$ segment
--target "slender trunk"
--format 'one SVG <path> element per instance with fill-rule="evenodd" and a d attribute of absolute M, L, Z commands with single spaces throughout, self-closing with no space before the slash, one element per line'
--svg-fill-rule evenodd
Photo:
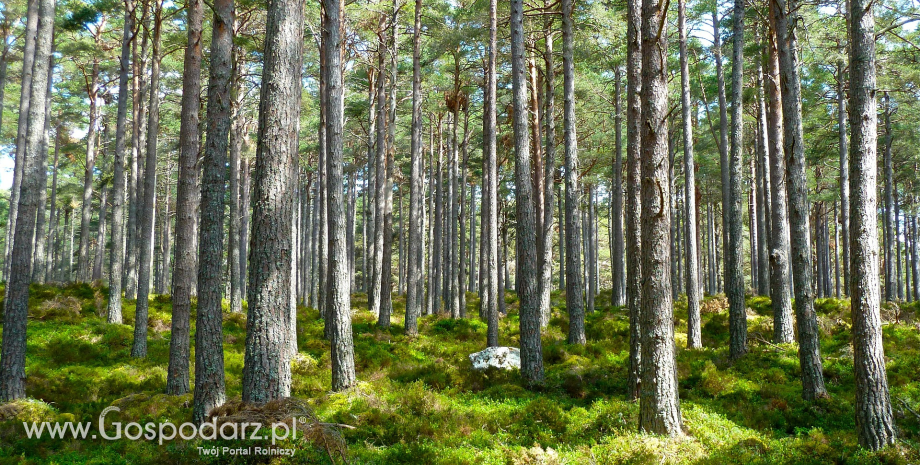
<path fill-rule="evenodd" d="M 131 355 L 138 358 L 145 358 L 147 354 L 148 313 L 151 271 L 151 258 L 153 252 L 156 193 L 157 144 L 159 125 L 159 91 L 162 0 L 155 0 L 154 6 L 152 58 L 148 116 L 147 123 L 147 140 L 145 169 L 144 197 L 142 209 L 139 213 L 141 226 L 138 260 L 137 301 L 136 305 L 134 339 Z"/>
<path fill-rule="evenodd" d="M 555 74 L 553 52 L 552 18 L 547 18 L 546 23 L 547 34 L 546 39 L 546 48 L 544 52 L 545 70 L 545 94 L 543 112 L 545 146 L 543 152 L 543 182 L 542 230 L 540 236 L 542 242 L 541 273 L 541 310 L 543 314 L 544 325 L 548 324 L 551 313 L 551 302 L 553 259 L 554 186 L 556 147 L 555 138 Z M 545 0 L 546 5 L 550 2 Z"/>
<path fill-rule="evenodd" d="M 45 231 L 45 213 L 47 201 L 47 169 L 42 169 L 39 174 L 40 178 L 38 182 L 39 190 L 39 198 L 35 231 L 33 264 L 32 269 L 32 281 L 42 283 L 46 281 L 46 277 L 45 251 L 48 238 Z M 47 101 L 45 107 L 45 117 L 40 154 L 41 158 L 40 162 L 43 167 L 47 165 L 47 157 L 49 145 L 48 139 L 50 130 L 51 112 L 51 102 L 53 79 L 54 41 L 52 37 L 52 48 L 48 70 L 48 78 Z M 99 218 L 102 233 L 100 237 L 104 237 L 104 216 Z M 97 279 L 94 272 L 94 280 L 101 279 L 101 270 Z M 2 107 L 2 96 L 0 96 L 0 107 Z M 104 248 L 98 248 L 104 252 Z"/>
<path fill-rule="evenodd" d="M 99 64 L 97 59 L 93 64 L 90 78 L 87 87 L 87 91 L 89 103 L 89 124 L 86 141 L 86 154 L 81 212 L 80 239 L 78 253 L 78 270 L 77 275 L 79 281 L 87 281 L 91 278 L 90 247 L 90 224 L 92 217 L 93 176 L 95 168 L 96 156 L 97 131 L 101 117 L 101 110 L 98 105 L 99 93 Z"/>
<path fill-rule="evenodd" d="M 229 134 L 229 217 L 228 258 L 230 262 L 230 311 L 234 313 L 242 313 L 242 270 L 241 217 L 243 213 L 240 208 L 241 156 L 245 127 L 245 121 L 241 113 L 244 95 L 242 87 L 243 71 L 243 53 L 234 47 L 231 52 L 232 56 L 232 74 L 230 91 L 231 105 L 231 124 Z M 221 30 L 215 32 L 225 33 Z"/>
<path fill-rule="evenodd" d="M 891 147 L 892 143 L 890 119 L 891 107 L 889 92 L 884 92 L 884 114 L 885 136 L 884 163 L 884 194 L 885 198 L 884 217 L 884 237 L 885 253 L 884 257 L 885 269 L 885 301 L 892 301 L 895 296 L 895 278 L 893 238 L 893 225 L 896 219 L 892 217 L 894 213 L 892 152 Z"/>
<path fill-rule="evenodd" d="M 540 297 L 537 286 L 538 275 L 536 249 L 536 223 L 531 178 L 530 136 L 527 119 L 527 90 L 523 17 L 523 0 L 512 0 L 510 20 L 511 31 L 513 104 L 515 109 L 514 114 L 515 175 L 516 233 L 519 252 L 517 259 L 520 264 L 521 274 L 517 290 L 520 302 L 521 374 L 528 385 L 543 385 L 544 379 L 540 318 Z M 572 69 L 571 53 L 572 43 L 572 0 L 562 0 L 564 49 L 568 51 L 569 60 L 564 59 L 564 68 Z M 565 88 L 574 90 L 574 84 L 567 76 Z M 567 105 L 574 114 L 574 103 L 567 99 Z M 574 143 L 574 132 L 567 139 Z M 574 119 L 569 122 L 574 130 Z M 573 146 L 566 151 L 575 151 Z"/>
<path fill-rule="evenodd" d="M 641 378 L 641 329 L 642 311 L 641 307 L 642 279 L 641 199 L 640 197 L 641 181 L 642 132 L 641 118 L 642 112 L 642 39 L 639 31 L 642 19 L 642 0 L 627 0 L 627 170 L 626 207 L 626 301 L 629 312 L 630 334 L 630 359 L 627 384 L 627 398 L 634 401 L 639 399 Z"/>
<path fill-rule="evenodd" d="M 175 268 L 172 286 L 172 307 L 173 313 L 171 325 L 170 362 L 168 368 L 166 393 L 173 395 L 181 395 L 189 392 L 191 282 L 197 280 L 197 248 L 196 213 L 198 209 L 199 183 L 198 169 L 199 139 L 199 118 L 202 50 L 201 46 L 203 15 L 203 6 L 200 0 L 189 0 L 186 5 L 188 22 L 187 40 L 184 61 L 180 132 L 179 137 L 180 154 L 177 186 L 176 231 L 176 253 Z M 224 66 L 221 47 L 227 44 L 214 41 L 211 52 L 212 69 Z M 211 81 L 208 89 L 221 85 Z M 215 31 L 220 23 L 220 17 L 216 16 Z M 209 132 L 208 140 L 220 135 Z M 207 312 L 205 308 L 199 304 L 198 312 Z M 209 350 L 203 346 L 198 350 Z"/>
<path fill-rule="evenodd" d="M 14 171 L 10 197 L 5 245 L 3 276 L 7 282 L 11 282 L 12 252 L 14 243 L 19 206 L 22 180 L 24 171 L 31 98 L 31 91 L 34 75 L 34 66 L 38 36 L 39 19 L 41 6 L 41 0 L 29 0 L 27 3 L 26 22 L 21 73 L 21 81 L 17 131 L 15 140 Z M 9 298 L 9 293 L 6 289 L 6 298 Z"/>
<path fill-rule="evenodd" d="M 684 189 L 685 199 L 684 203 L 685 227 L 685 252 L 687 267 L 685 290 L 688 301 L 688 319 L 687 342 L 688 348 L 702 348 L 699 286 L 697 270 L 696 227 L 695 184 L 695 170 L 693 148 L 693 126 L 691 117 L 689 77 L 689 60 L 687 46 L 686 0 L 679 0 L 678 9 L 678 20 L 680 47 L 681 89 L 681 104 L 685 185 Z"/>
<path fill-rule="evenodd" d="M 351 320 L 350 296 L 348 286 L 347 250 L 342 190 L 335 188 L 329 192 L 329 277 L 328 308 L 333 320 L 331 338 L 332 390 L 339 391 L 352 387 L 356 382 Z M 327 61 L 326 74 L 327 130 L 327 172 L 331 186 L 342 186 L 342 169 L 344 162 L 343 147 L 344 92 L 342 67 L 344 2 L 340 0 L 326 0 L 324 4 L 324 44 Z M 299 95 L 299 80 L 295 80 L 297 88 L 291 90 Z M 298 10 L 297 20 L 302 22 L 302 16 Z"/>
<path fill-rule="evenodd" d="M 744 0 L 735 0 L 733 11 L 731 127 L 731 142 L 728 163 L 722 165 L 723 173 L 728 169 L 728 184 L 723 183 L 723 209 L 727 211 L 725 227 L 728 237 L 725 255 L 726 292 L 729 302 L 730 358 L 739 358 L 747 352 L 747 322 L 744 295 L 744 278 L 742 273 L 743 239 L 742 208 L 742 149 L 743 109 L 742 105 L 743 81 L 743 39 L 745 8 Z"/>
<path fill-rule="evenodd" d="M 409 226 L 406 313 L 404 324 L 405 333 L 413 336 L 418 334 L 417 318 L 421 315 L 424 296 L 424 283 L 422 265 L 424 254 L 422 245 L 424 193 L 422 151 L 422 132 L 421 107 L 422 103 L 421 84 L 421 32 L 422 0 L 415 0 L 415 10 L 413 30 L 413 62 L 412 95 L 411 148 Z"/>
<path fill-rule="evenodd" d="M 840 162 L 839 167 L 840 211 L 841 215 L 840 228 L 842 237 L 843 269 L 843 278 L 844 294 L 850 295 L 849 285 L 850 281 L 849 215 L 850 211 L 849 188 L 849 166 L 847 142 L 847 118 L 845 80 L 844 73 L 845 65 L 841 59 L 837 63 L 837 111 L 839 155 Z"/>
<path fill-rule="evenodd" d="M 486 76 L 484 119 L 484 152 L 483 156 L 485 183 L 485 194 L 483 212 L 483 234 L 486 238 L 481 253 L 485 255 L 485 297 L 484 312 L 487 318 L 487 347 L 498 347 L 498 312 L 504 296 L 500 282 L 499 244 L 498 235 L 498 185 L 496 133 L 497 45 L 497 0 L 489 0 L 489 43 Z"/>
<path fill-rule="evenodd" d="M 566 307 L 569 314 L 569 323 L 568 344 L 586 344 L 584 298 L 585 288 L 583 278 L 580 271 L 581 263 L 581 256 L 579 248 L 582 242 L 580 231 L 576 224 L 580 216 L 579 211 L 580 192 L 578 183 L 579 171 L 575 114 L 574 87 L 575 80 L 574 67 L 572 25 L 573 20 L 571 16 L 572 0 L 564 0 L 562 4 L 563 12 L 563 66 L 564 88 L 565 198 L 566 236 Z"/>
<path fill-rule="evenodd" d="M 55 129 L 54 157 L 52 181 L 50 199 L 50 206 L 48 228 L 48 246 L 46 252 L 44 279 L 51 280 L 56 280 L 57 261 L 59 246 L 59 235 L 58 230 L 59 214 L 56 204 L 59 168 L 58 163 L 60 148 L 59 125 Z M 110 286 L 109 309 L 112 305 L 111 302 L 117 298 L 119 306 L 116 320 L 110 311 L 107 319 L 109 323 L 121 323 L 120 302 L 121 298 L 120 293 L 112 294 L 113 288 L 116 292 L 120 287 L 120 279 L 113 280 L 110 273 Z M 116 246 L 121 245 L 121 241 L 116 241 L 115 231 L 113 229 L 113 242 Z M 112 252 L 111 260 L 115 260 L 115 254 L 119 252 L 117 246 Z M 115 174 L 119 173 L 118 166 L 116 163 Z M 118 219 L 113 216 L 113 223 Z M 115 158 L 119 160 L 117 152 Z M 123 179 L 123 169 L 121 173 Z"/>
<path fill-rule="evenodd" d="M 379 318 L 381 310 L 384 291 L 382 287 L 384 267 L 384 213 L 386 201 L 386 96 L 385 91 L 386 74 L 384 68 L 384 59 L 386 52 L 386 43 L 381 30 L 379 42 L 377 69 L 377 89 L 376 93 L 377 101 L 376 149 L 374 209 L 375 213 L 373 256 L 372 262 L 374 267 L 372 274 L 372 282 L 368 300 L 371 313 Z M 385 20 L 381 17 L 381 22 Z"/>
<path fill-rule="evenodd" d="M 772 30 L 767 39 L 768 52 L 763 63 L 765 70 L 765 99 L 768 104 L 765 109 L 768 146 L 766 148 L 770 162 L 771 205 L 770 264 L 770 293 L 774 327 L 773 341 L 777 343 L 788 343 L 794 341 L 791 288 L 789 231 L 786 182 L 786 164 L 783 154 L 783 133 L 782 96 L 780 90 L 777 35 Z"/>
<path fill-rule="evenodd" d="M 622 71 L 618 66 L 615 70 L 615 89 L 614 94 L 615 122 L 615 151 L 614 170 L 611 188 L 611 200 L 610 225 L 612 241 L 611 251 L 612 273 L 612 304 L 621 307 L 626 304 L 625 279 L 623 217 L 623 174 L 621 93 Z"/>
<path fill-rule="evenodd" d="M 134 0 L 125 0 L 125 14 L 120 61 L 118 103 L 116 122 L 116 133 L 115 150 L 113 158 L 113 194 L 112 247 L 109 270 L 109 300 L 107 308 L 107 322 L 119 324 L 122 322 L 122 273 L 124 262 L 125 219 L 124 206 L 126 198 L 125 159 L 128 92 L 128 77 L 130 50 L 130 45 L 134 40 L 135 15 L 136 5 Z M 59 137 L 55 138 L 55 169 L 52 193 L 52 219 L 54 211 L 57 177 L 57 150 Z"/>

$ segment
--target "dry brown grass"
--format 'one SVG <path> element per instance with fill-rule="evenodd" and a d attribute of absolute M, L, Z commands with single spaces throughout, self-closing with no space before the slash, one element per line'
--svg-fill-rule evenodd
<path fill-rule="evenodd" d="M 211 410 L 208 416 L 215 419 L 217 427 L 227 423 L 234 423 L 238 425 L 244 423 L 260 423 L 264 425 L 283 423 L 301 433 L 301 437 L 310 443 L 325 450 L 330 460 L 335 463 L 340 459 L 347 464 L 347 445 L 339 430 L 341 428 L 354 428 L 348 425 L 334 424 L 321 422 L 304 400 L 289 397 L 281 399 L 273 400 L 263 404 L 246 403 L 240 400 L 233 400 Z"/>

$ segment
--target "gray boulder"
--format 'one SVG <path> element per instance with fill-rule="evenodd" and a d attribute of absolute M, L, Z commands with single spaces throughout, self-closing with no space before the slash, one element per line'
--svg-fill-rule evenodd
<path fill-rule="evenodd" d="M 488 369 L 490 367 L 503 370 L 520 369 L 521 360 L 520 359 L 520 352 L 518 348 L 510 347 L 491 347 L 482 351 L 475 353 L 469 355 L 473 369 L 479 371 Z"/>

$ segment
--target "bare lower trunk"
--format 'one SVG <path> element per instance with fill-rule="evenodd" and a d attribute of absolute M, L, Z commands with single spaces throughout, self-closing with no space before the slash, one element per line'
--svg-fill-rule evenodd
<path fill-rule="evenodd" d="M 259 112 L 258 144 L 254 177 L 253 226 L 249 275 L 247 333 L 242 395 L 243 401 L 261 403 L 289 396 L 291 387 L 290 352 L 290 309 L 292 242 L 292 224 L 295 189 L 296 159 L 296 133 L 290 130 L 299 120 L 301 97 L 300 79 L 303 51 L 303 12 L 301 3 L 289 0 L 273 0 L 268 3 L 263 79 Z"/>
<path fill-rule="evenodd" d="M 39 184 L 41 171 L 45 169 L 42 163 L 41 149 L 45 127 L 45 106 L 48 102 L 47 83 L 54 27 L 55 5 L 54 0 L 41 0 L 34 5 L 38 19 L 36 34 L 32 83 L 29 94 L 30 101 L 22 163 L 23 171 L 18 210 L 19 219 L 14 232 L 14 241 L 11 254 L 9 279 L 7 283 L 7 297 L 4 301 L 2 352 L 0 359 L 0 401 L 6 402 L 22 398 L 26 396 L 25 375 L 28 306 L 33 252 L 33 238 L 40 189 L 45 188 Z"/>
<path fill-rule="evenodd" d="M 343 195 L 341 189 L 330 189 L 329 202 L 329 296 L 328 300 L 329 314 L 333 319 L 331 338 L 332 389 L 336 391 L 347 389 L 356 383 L 351 317 L 347 255 L 345 239 L 345 229 Z M 324 2 L 325 10 L 324 44 L 327 57 L 326 79 L 327 127 L 327 170 L 330 186 L 341 186 L 343 179 L 343 142 L 344 96 L 342 68 L 343 33 L 344 25 L 342 20 L 344 4 L 343 0 L 328 0 Z M 297 89 L 291 89 L 299 94 L 299 79 Z M 297 19 L 302 21 L 302 15 L 298 14 Z"/>
<path fill-rule="evenodd" d="M 809 242 L 809 232 L 807 186 L 802 123 L 801 96 L 794 21 L 790 21 L 786 6 L 783 0 L 771 3 L 772 19 L 778 39 L 778 45 L 782 93 L 782 102 L 784 126 L 784 150 L 786 166 L 786 188 L 789 205 L 791 252 L 794 284 L 796 321 L 799 346 L 799 356 L 802 373 L 803 396 L 807 401 L 828 395 L 824 386 L 817 322 L 813 300 L 811 250 Z M 788 12 L 797 12 L 797 5 L 794 0 L 788 3 Z"/>
<path fill-rule="evenodd" d="M 786 187 L 786 166 L 783 154 L 782 111 L 782 97 L 779 85 L 779 69 L 777 43 L 777 36 L 772 31 L 767 38 L 769 52 L 765 58 L 765 99 L 768 104 L 765 110 L 768 147 L 766 147 L 770 161 L 771 206 L 770 263 L 770 292 L 774 329 L 773 341 L 777 343 L 788 343 L 794 341 L 793 316 L 791 291 L 789 230 Z"/>
<path fill-rule="evenodd" d="M 744 0 L 735 0 L 733 9 L 731 135 L 730 153 L 728 159 L 728 201 L 723 203 L 723 207 L 728 211 L 726 229 L 729 237 L 725 255 L 726 259 L 726 292 L 729 302 L 730 358 L 739 358 L 747 352 L 747 321 L 744 296 L 745 284 L 742 272 L 743 238 L 742 209 L 742 139 L 743 117 L 742 98 L 743 86 L 743 39 L 745 8 Z M 725 199 L 726 187 L 723 183 L 723 199 Z"/>
<path fill-rule="evenodd" d="M 421 85 L 421 68 L 420 64 L 421 48 L 420 40 L 421 32 L 422 0 L 416 0 L 413 33 L 413 66 L 412 99 L 411 156 L 409 222 L 407 288 L 406 315 L 404 325 L 407 334 L 415 336 L 418 332 L 417 319 L 421 315 L 424 296 L 424 283 L 422 271 L 423 253 L 422 243 L 423 227 L 423 213 L 424 193 L 422 151 L 422 135 L 421 106 L 422 102 Z"/>
<path fill-rule="evenodd" d="M 849 122 L 851 131 L 850 152 L 852 159 L 850 165 L 850 202 L 851 293 L 854 346 L 854 371 L 856 382 L 856 428 L 860 445 L 874 451 L 895 443 L 895 435 L 883 352 L 880 310 L 877 228 L 877 168 L 876 151 L 877 139 L 876 116 L 875 22 L 871 5 L 863 0 L 852 0 L 849 4 L 850 48 L 849 52 L 851 105 Z"/>
<path fill-rule="evenodd" d="M 139 213 L 140 221 L 140 237 L 138 259 L 137 299 L 135 317 L 134 341 L 131 353 L 133 357 L 144 358 L 147 354 L 148 313 L 151 271 L 151 261 L 153 249 L 156 196 L 157 140 L 159 125 L 159 83 L 162 0 L 155 0 L 154 6 L 152 60 L 147 131 L 146 161 L 144 171 L 144 200 Z"/>
<path fill-rule="evenodd" d="M 530 145 L 527 118 L 527 93 L 523 20 L 523 0 L 511 0 L 511 20 L 512 76 L 514 116 L 515 169 L 517 236 L 521 274 L 517 290 L 520 301 L 520 320 L 521 374 L 528 385 L 543 385 L 544 379 L 540 318 L 540 296 L 537 289 L 536 222 L 531 180 Z M 571 57 L 572 33 L 572 0 L 563 0 L 563 24 L 564 46 Z M 574 90 L 574 83 L 566 78 L 566 88 Z M 567 100 L 567 105 L 574 114 L 574 103 Z M 567 145 L 574 140 L 574 132 L 567 138 Z M 573 63 L 569 60 L 566 66 L 573 67 Z M 570 121 L 574 130 L 574 120 Z M 569 148 L 574 152 L 574 146 Z"/>
<path fill-rule="evenodd" d="M 641 201 L 645 207 L 642 211 L 642 295 L 641 299 L 642 317 L 642 387 L 640 395 L 639 427 L 641 431 L 672 436 L 682 436 L 681 416 L 678 395 L 670 278 L 670 216 L 667 211 L 670 194 L 670 185 L 668 177 L 668 129 L 667 62 L 659 50 L 667 50 L 666 11 L 654 0 L 644 0 L 642 6 L 642 84 L 643 92 L 642 115 L 642 157 L 641 170 L 642 178 Z"/>
<path fill-rule="evenodd" d="M 581 269 L 581 258 L 580 247 L 583 239 L 577 226 L 580 215 L 579 211 L 580 193 L 578 181 L 579 171 L 575 113 L 573 39 L 572 35 L 571 0 L 564 0 L 562 4 L 563 8 L 563 54 L 564 100 L 565 184 L 566 252 L 566 305 L 569 316 L 568 344 L 584 344 L 586 340 L 585 332 L 584 297 L 585 289 Z"/>
<path fill-rule="evenodd" d="M 687 267 L 685 289 L 688 301 L 688 319 L 687 342 L 688 348 L 698 348 L 702 346 L 701 335 L 700 303 L 701 298 L 699 291 L 696 239 L 695 172 L 693 148 L 693 127 L 691 116 L 689 78 L 689 60 L 687 48 L 686 0 L 679 0 L 678 10 L 679 20 L 681 83 L 681 105 L 684 159 L 685 186 L 684 191 L 685 199 L 684 203 L 685 227 L 685 253 Z"/>
<path fill-rule="evenodd" d="M 641 103 L 642 73 L 642 41 L 639 30 L 642 19 L 642 2 L 638 0 L 627 0 L 627 170 L 626 207 L 626 304 L 629 311 L 630 333 L 630 357 L 627 386 L 628 398 L 632 400 L 639 400 L 641 377 L 641 304 L 642 268 L 641 251 L 642 247 L 641 232 L 641 200 L 640 195 L 642 131 L 641 119 L 642 111 Z"/>
<path fill-rule="evenodd" d="M 168 394 L 181 395 L 189 392 L 191 281 L 197 281 L 197 245 L 196 216 L 200 191 L 198 171 L 200 86 L 201 79 L 203 4 L 198 0 L 192 0 L 187 3 L 188 35 L 184 63 L 181 117 L 179 140 L 180 149 L 179 172 L 177 184 L 176 233 L 176 253 L 175 268 L 172 285 L 172 305 L 173 315 L 171 325 L 170 358 L 166 390 Z M 211 56 L 211 67 L 215 71 L 224 65 L 221 47 L 226 43 L 212 43 Z M 208 312 L 199 302 L 198 312 Z M 211 81 L 208 87 L 219 87 L 219 83 Z M 209 132 L 209 148 L 212 137 L 220 136 Z M 203 346 L 198 350 L 209 350 Z M 205 327 L 198 331 L 207 331 Z"/>

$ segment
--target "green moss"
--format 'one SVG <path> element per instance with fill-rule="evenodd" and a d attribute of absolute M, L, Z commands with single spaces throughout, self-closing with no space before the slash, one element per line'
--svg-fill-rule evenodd
<path fill-rule="evenodd" d="M 553 292 L 551 324 L 543 332 L 546 384 L 539 390 L 526 389 L 517 372 L 470 370 L 468 355 L 484 348 L 486 325 L 478 319 L 476 294 L 468 294 L 468 319 L 455 320 L 440 316 L 421 317 L 418 336 L 409 338 L 402 331 L 404 297 L 395 296 L 392 328 L 378 329 L 362 294 L 353 295 L 355 350 L 360 385 L 344 393 L 331 393 L 329 346 L 323 337 L 324 323 L 315 309 L 298 307 L 298 355 L 292 363 L 292 395 L 308 399 L 322 421 L 355 426 L 342 431 L 353 463 L 518 464 L 590 463 L 797 464 L 905 464 L 920 462 L 920 420 L 909 411 L 920 411 L 920 336 L 912 322 L 914 307 L 900 306 L 900 320 L 887 317 L 883 329 L 889 381 L 901 442 L 894 448 L 872 454 L 857 447 L 853 414 L 854 386 L 849 305 L 846 300 L 822 299 L 815 301 L 821 324 L 821 347 L 830 398 L 811 403 L 802 401 L 797 346 L 769 344 L 772 311 L 767 297 L 751 297 L 746 300 L 756 316 L 749 317 L 750 353 L 734 363 L 727 358 L 728 329 L 724 295 L 705 298 L 703 316 L 703 349 L 685 350 L 686 299 L 674 302 L 678 378 L 686 438 L 663 438 L 638 432 L 639 404 L 626 398 L 629 357 L 629 330 L 627 309 L 610 306 L 609 291 L 597 298 L 597 311 L 586 316 L 587 345 L 566 345 L 568 325 L 563 294 Z M 149 357 L 138 360 L 130 357 L 134 301 L 125 301 L 125 325 L 106 324 L 100 313 L 109 290 L 82 284 L 62 287 L 34 286 L 29 312 L 43 312 L 44 318 L 29 319 L 27 393 L 33 400 L 0 406 L 0 463 L 220 463 L 198 456 L 195 442 L 171 441 L 162 447 L 142 441 L 58 441 L 25 439 L 16 422 L 24 418 L 46 421 L 94 421 L 103 408 L 114 404 L 123 409 L 109 421 L 188 421 L 192 394 L 177 397 L 164 395 L 171 313 L 169 296 L 155 296 L 151 302 Z M 227 397 L 240 397 L 245 347 L 246 313 L 223 314 Z M 516 346 L 519 338 L 517 297 L 508 292 L 509 315 L 500 318 L 500 344 Z M 295 458 L 281 463 L 328 463 L 322 451 L 306 443 L 290 443 L 299 450 Z"/>

